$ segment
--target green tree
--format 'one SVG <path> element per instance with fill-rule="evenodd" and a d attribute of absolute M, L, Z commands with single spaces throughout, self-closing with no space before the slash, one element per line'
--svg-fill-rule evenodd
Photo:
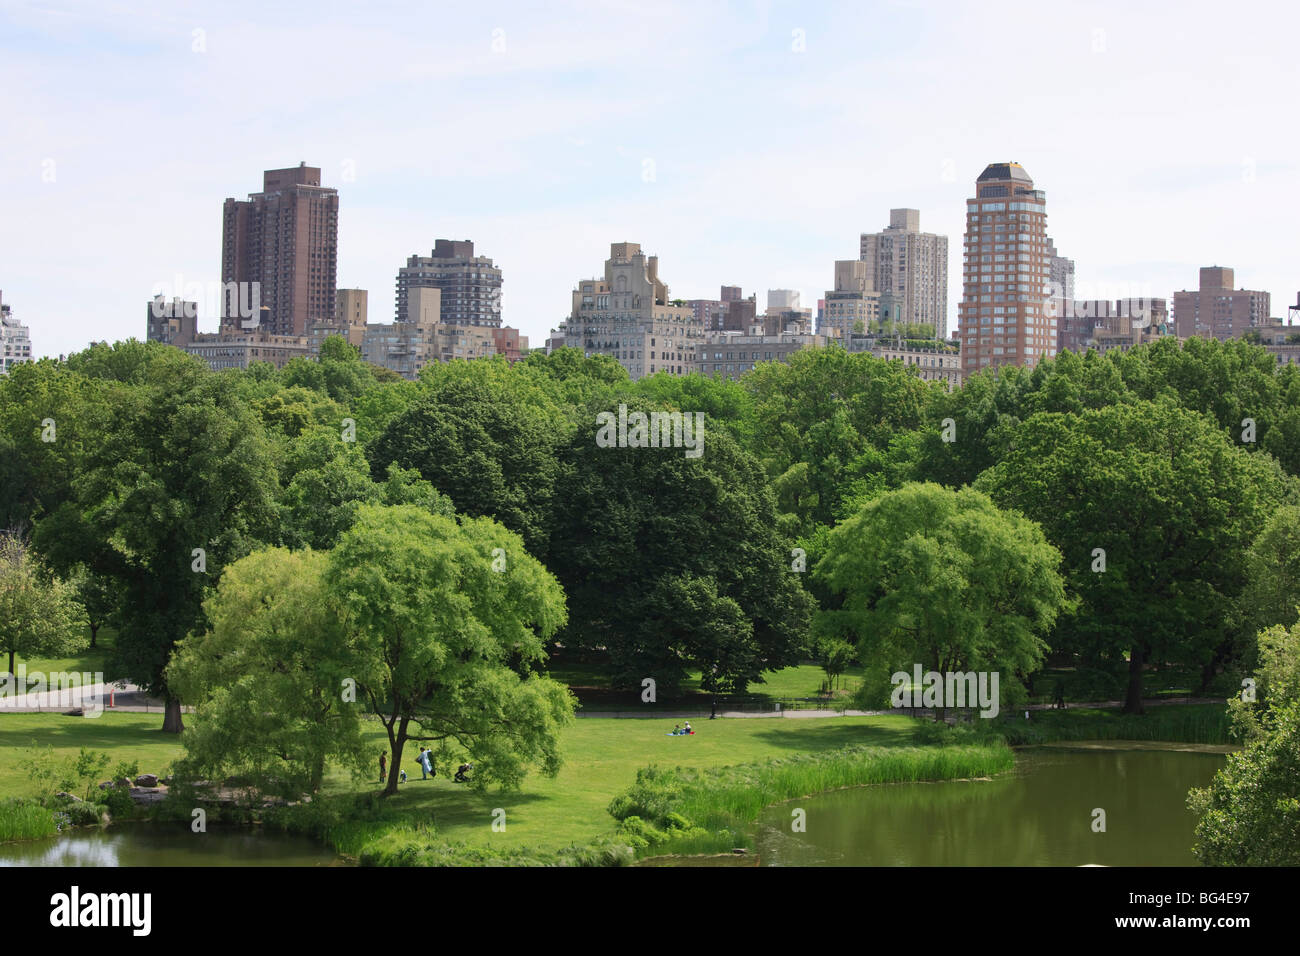
<path fill-rule="evenodd" d="M 87 646 L 85 612 L 78 601 L 74 585 L 46 574 L 39 559 L 28 547 L 22 537 L 13 532 L 2 532 L 0 536 L 0 652 L 8 654 L 8 674 L 15 675 L 15 655 L 31 656 L 39 654 L 58 656 L 79 652 Z M 26 687 L 16 687 L 16 693 L 26 693 Z"/>
<path fill-rule="evenodd" d="M 1300 505 L 1283 505 L 1273 512 L 1257 535 L 1246 556 L 1246 581 L 1241 600 L 1243 618 L 1259 630 L 1278 624 L 1289 625 L 1296 622 L 1300 609 Z"/>
<path fill-rule="evenodd" d="M 121 356 L 96 346 L 78 364 L 128 374 L 131 384 L 112 391 L 112 407 L 99 448 L 73 482 L 73 500 L 53 518 L 54 537 L 84 545 L 87 563 L 117 587 L 116 642 L 111 666 L 165 700 L 164 731 L 180 733 L 182 726 L 180 702 L 168 687 L 163 674 L 176 640 L 204 627 L 201 604 L 225 565 L 272 539 L 278 483 L 270 449 L 257 418 L 240 398 L 238 377 L 213 374 L 204 364 L 174 348 L 144 349 L 127 342 Z"/>
<path fill-rule="evenodd" d="M 873 500 L 831 532 L 815 573 L 842 603 L 819 614 L 818 636 L 853 641 L 869 676 L 863 690 L 875 701 L 889 697 L 889 675 L 921 664 L 924 670 L 940 672 L 997 671 L 1004 699 L 1015 699 L 1019 676 L 1031 673 L 1041 663 L 1047 647 L 1042 638 L 1067 602 L 1059 569 L 1060 555 L 1034 523 L 1014 513 L 1000 511 L 986 495 L 968 488 L 954 491 L 932 484 L 910 484 Z"/>
<path fill-rule="evenodd" d="M 503 360 L 499 368 L 465 369 L 429 373 L 426 393 L 417 403 L 393 419 L 368 450 L 373 475 L 386 474 L 390 464 L 414 469 L 450 498 L 459 513 L 493 518 L 522 536 L 533 554 L 545 555 L 550 506 L 557 474 L 557 448 L 571 426 L 563 412 L 511 375 Z"/>
<path fill-rule="evenodd" d="M 826 348 L 799 350 L 786 362 L 764 363 L 745 376 L 744 384 L 755 397 L 754 449 L 769 475 L 790 491 L 797 485 L 795 516 L 801 533 L 808 533 L 814 524 L 830 525 L 840 515 L 844 497 L 855 484 L 882 473 L 885 452 L 896 435 L 921 427 L 928 388 L 901 363 L 881 360 L 866 353 L 850 353 L 838 345 Z"/>
<path fill-rule="evenodd" d="M 362 506 L 357 521 L 331 553 L 324 578 L 346 640 L 357 649 L 357 681 L 367 708 L 378 717 L 388 735 L 391 763 L 385 794 L 396 794 L 399 766 L 408 740 L 460 746 L 475 762 L 475 784 L 517 787 L 531 764 L 552 776 L 560 769 L 559 730 L 573 718 L 573 700 L 565 686 L 532 672 L 545 660 L 544 643 L 565 621 L 564 594 L 553 576 L 524 550 L 521 539 L 494 521 L 478 518 L 455 520 L 408 505 L 392 507 Z"/>
<path fill-rule="evenodd" d="M 340 762 L 360 776 L 366 769 L 360 707 L 355 690 L 357 656 L 324 583 L 328 554 L 310 550 L 291 552 L 277 548 L 255 552 L 229 565 L 204 605 L 209 629 L 180 641 L 166 671 L 167 686 L 197 709 L 182 739 L 186 754 L 176 771 L 191 779 L 222 779 L 234 775 L 251 782 L 258 790 L 290 799 L 319 792 L 328 763 Z"/>
<path fill-rule="evenodd" d="M 1247 741 L 1244 750 L 1228 755 L 1226 766 L 1216 774 L 1209 787 L 1190 792 L 1187 805 L 1199 817 L 1193 851 L 1205 865 L 1270 866 L 1300 866 L 1300 622 L 1288 628 L 1277 626 L 1260 635 L 1259 701 L 1232 701 L 1234 724 Z"/>
<path fill-rule="evenodd" d="M 1069 415 L 1045 413 L 1033 416 L 1016 429 L 1010 449 L 976 484 L 1003 507 L 1018 510 L 1040 524 L 1065 557 L 1065 572 L 1073 593 L 1081 597 L 1076 612 L 1061 619 L 1052 646 L 1077 655 L 1085 663 L 1128 660 L 1127 713 L 1142 713 L 1143 670 L 1153 660 L 1201 667 L 1205 683 L 1230 659 L 1243 633 L 1235 611 L 1244 580 L 1244 555 L 1260 522 L 1285 494 L 1288 483 L 1273 460 L 1243 451 L 1212 423 L 1166 399 L 1159 404 L 1140 402 Z"/>
<path fill-rule="evenodd" d="M 558 484 L 548 565 L 565 584 L 571 619 L 561 638 L 564 647 L 601 654 L 616 688 L 640 687 L 643 678 L 655 679 L 658 692 L 670 697 L 690 667 L 698 668 L 718 688 L 740 693 L 765 672 L 797 663 L 804 650 L 811 603 L 791 569 L 793 541 L 779 532 L 773 500 L 759 464 L 723 430 L 706 430 L 700 457 L 688 457 L 682 448 L 599 447 L 596 443 L 596 413 L 606 409 L 589 409 L 585 427 L 576 431 L 560 457 L 564 480 Z M 648 407 L 624 395 L 630 415 Z"/>

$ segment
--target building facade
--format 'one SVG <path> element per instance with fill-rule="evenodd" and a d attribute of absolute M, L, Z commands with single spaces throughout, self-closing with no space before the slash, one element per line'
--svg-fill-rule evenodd
<path fill-rule="evenodd" d="M 842 260 L 835 263 L 834 288 L 826 292 L 817 332 L 831 338 L 843 339 L 855 332 L 868 333 L 880 318 L 880 293 L 876 291 L 869 275 L 869 264 L 862 260 Z"/>
<path fill-rule="evenodd" d="M 1174 294 L 1174 312 L 1173 319 L 1178 336 L 1185 338 L 1195 336 L 1224 340 L 1239 337 L 1248 330 L 1261 328 L 1270 325 L 1271 296 L 1267 292 L 1234 288 L 1234 269 L 1213 266 L 1200 268 L 1199 290 L 1193 291 L 1179 291 Z"/>
<path fill-rule="evenodd" d="M 967 221 L 964 245 L 963 293 L 958 315 L 963 378 L 981 369 L 1012 365 L 1032 366 L 1057 353 L 1057 323 L 1051 303 L 1051 260 L 1046 233 L 1045 192 L 1035 189 L 1032 180 L 1022 166 L 1014 162 L 990 164 L 976 179 L 976 196 L 967 201 Z"/>
<path fill-rule="evenodd" d="M 252 362 L 268 362 L 280 369 L 294 358 L 313 358 L 310 338 L 306 336 L 287 336 L 270 333 L 258 329 L 241 332 L 199 333 L 181 346 L 186 352 L 203 360 L 215 371 L 226 369 L 247 369 Z"/>
<path fill-rule="evenodd" d="M 872 334 L 852 334 L 842 343 L 849 352 L 868 352 L 878 358 L 891 361 L 896 360 L 911 368 L 922 380 L 942 382 L 950 391 L 962 385 L 963 375 L 958 346 L 944 342 L 925 343 L 903 340 L 888 336 Z"/>
<path fill-rule="evenodd" d="M 30 362 L 33 360 L 29 328 L 14 317 L 9 305 L 4 303 L 0 292 L 0 374 L 7 374 L 14 365 Z"/>
<path fill-rule="evenodd" d="M 759 363 L 775 361 L 788 362 L 792 354 L 804 348 L 827 345 L 827 338 L 822 335 L 794 333 L 783 333 L 772 335 L 749 335 L 733 332 L 710 333 L 707 342 L 696 345 L 695 370 L 706 376 L 736 379 Z"/>
<path fill-rule="evenodd" d="M 697 347 L 705 341 L 704 328 L 689 305 L 671 305 L 667 285 L 659 277 L 657 256 L 646 256 L 637 242 L 611 243 L 610 257 L 606 260 L 603 277 L 580 280 L 572 294 L 572 309 L 565 328 L 565 343 L 582 349 L 585 355 L 608 354 L 622 364 L 633 380 L 661 372 L 680 375 L 695 371 Z"/>
<path fill-rule="evenodd" d="M 335 289 L 337 265 L 338 190 L 320 186 L 321 170 L 301 163 L 298 167 L 265 171 L 262 192 L 250 194 L 247 201 L 225 199 L 223 219 L 222 282 L 256 289 L 266 325 L 263 331 L 275 335 L 303 335 L 313 325 L 332 320 L 335 314 Z M 237 327 L 240 318 L 237 295 L 223 294 L 221 326 Z"/>
<path fill-rule="evenodd" d="M 408 299 L 411 288 L 435 288 L 441 291 L 441 324 L 500 327 L 502 323 L 502 271 L 491 258 L 474 255 L 474 243 L 469 240 L 457 241 L 438 239 L 429 257 L 409 256 L 406 265 L 399 269 L 396 280 L 396 321 L 408 321 Z"/>
<path fill-rule="evenodd" d="M 187 343 L 193 340 L 198 333 L 197 326 L 197 318 L 198 306 L 197 302 L 183 300 L 177 296 L 169 300 L 158 294 L 147 305 L 147 327 L 146 340 L 183 347 Z"/>
<path fill-rule="evenodd" d="M 948 334 L 948 237 L 920 232 L 919 211 L 912 209 L 891 209 L 889 226 L 881 232 L 860 235 L 860 259 L 867 264 L 867 278 L 876 292 L 896 296 L 898 300 L 891 312 L 900 323 L 933 326 L 937 338 L 944 339 Z"/>

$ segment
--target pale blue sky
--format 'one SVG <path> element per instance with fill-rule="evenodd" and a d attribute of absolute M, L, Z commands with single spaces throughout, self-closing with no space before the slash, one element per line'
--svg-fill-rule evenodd
<path fill-rule="evenodd" d="M 92 339 L 143 338 L 151 291 L 219 280 L 222 199 L 259 190 L 262 169 L 308 162 L 341 192 L 339 286 L 369 289 L 371 321 L 391 321 L 395 271 L 411 253 L 427 254 L 436 238 L 470 238 L 504 270 L 504 317 L 538 344 L 567 312 L 574 282 L 600 272 L 610 241 L 640 241 L 677 297 L 715 297 L 723 282 L 751 291 L 795 287 L 811 306 L 830 284 L 834 259 L 857 258 L 859 234 L 886 226 L 890 207 L 919 207 L 923 228 L 950 236 L 949 299 L 958 300 L 964 202 L 987 162 L 1019 160 L 1047 195 L 1050 235 L 1076 261 L 1080 292 L 1167 295 L 1196 285 L 1198 265 L 1234 266 L 1238 285 L 1272 292 L 1274 315 L 1284 316 L 1300 285 L 1293 217 L 1300 208 L 1300 137 L 1294 119 L 1299 73 L 1293 48 L 1300 16 L 1277 3 L 1100 3 L 780 2 L 308 3 L 0 2 L 0 224 L 0 288 L 43 356 L 79 349 Z"/>

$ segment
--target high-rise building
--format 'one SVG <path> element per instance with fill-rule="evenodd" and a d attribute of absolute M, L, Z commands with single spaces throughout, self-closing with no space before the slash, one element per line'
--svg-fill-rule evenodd
<path fill-rule="evenodd" d="M 825 292 L 824 307 L 816 332 L 830 337 L 843 339 L 855 332 L 869 332 L 880 317 L 880 295 L 869 276 L 869 264 L 863 260 L 842 260 L 835 263 L 834 288 Z"/>
<path fill-rule="evenodd" d="M 406 266 L 399 269 L 396 280 L 396 318 L 398 322 L 408 321 L 407 306 L 409 290 L 417 287 L 436 288 L 441 291 L 441 324 L 500 327 L 502 323 L 501 299 L 502 287 L 502 272 L 489 257 L 475 256 L 473 242 L 469 240 L 457 241 L 438 239 L 429 257 L 409 256 Z"/>
<path fill-rule="evenodd" d="M 625 367 L 633 380 L 661 372 L 680 375 L 695 371 L 697 345 L 704 342 L 704 328 L 689 305 L 670 305 L 668 286 L 659 277 L 657 256 L 646 256 L 637 242 L 612 243 L 610 257 L 606 260 L 603 278 L 581 279 L 572 295 L 572 309 L 565 331 L 565 343 L 582 349 L 585 355 L 608 354 Z"/>
<path fill-rule="evenodd" d="M 860 235 L 860 259 L 867 264 L 867 278 L 876 292 L 896 298 L 890 317 L 902 324 L 930 325 L 938 338 L 946 338 L 948 333 L 947 271 L 948 257 L 948 237 L 920 232 L 918 209 L 891 209 L 889 226 L 883 232 Z"/>
<path fill-rule="evenodd" d="M 0 374 L 7 374 L 14 365 L 32 361 L 32 349 L 28 327 L 16 319 L 12 314 L 10 306 L 4 303 L 0 292 Z"/>
<path fill-rule="evenodd" d="M 1230 268 L 1214 266 L 1200 268 L 1199 291 L 1175 291 L 1173 320 L 1178 337 L 1200 336 L 1223 340 L 1238 337 L 1245 331 L 1270 325 L 1271 296 L 1268 292 L 1240 289 L 1234 289 L 1234 271 Z"/>
<path fill-rule="evenodd" d="M 1033 365 L 1057 353 L 1057 326 L 1051 302 L 1050 261 L 1046 231 L 1045 192 L 1035 189 L 1031 178 L 1019 163 L 996 163 L 988 165 L 976 180 L 976 196 L 968 201 L 964 256 L 963 294 L 959 310 L 959 335 L 964 377 L 985 368 L 1007 365 Z"/>
<path fill-rule="evenodd" d="M 740 300 L 743 295 L 741 286 L 721 286 L 720 297 L 722 302 L 727 303 Z"/>
<path fill-rule="evenodd" d="M 298 167 L 265 171 L 262 192 L 250 194 L 247 201 L 224 200 L 222 283 L 255 284 L 256 300 L 268 310 L 262 313 L 265 333 L 302 336 L 311 326 L 334 319 L 338 220 L 338 190 L 320 185 L 321 169 L 300 163 Z M 221 328 L 240 331 L 242 321 L 251 317 L 238 315 L 238 293 L 223 293 Z"/>

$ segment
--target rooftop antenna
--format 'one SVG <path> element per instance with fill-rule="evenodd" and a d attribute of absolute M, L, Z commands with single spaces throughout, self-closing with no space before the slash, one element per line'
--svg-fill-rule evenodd
<path fill-rule="evenodd" d="M 1295 320 L 1300 313 L 1300 292 L 1298 292 L 1296 304 L 1288 306 L 1288 318 L 1287 323 L 1288 325 L 1297 324 Z"/>

